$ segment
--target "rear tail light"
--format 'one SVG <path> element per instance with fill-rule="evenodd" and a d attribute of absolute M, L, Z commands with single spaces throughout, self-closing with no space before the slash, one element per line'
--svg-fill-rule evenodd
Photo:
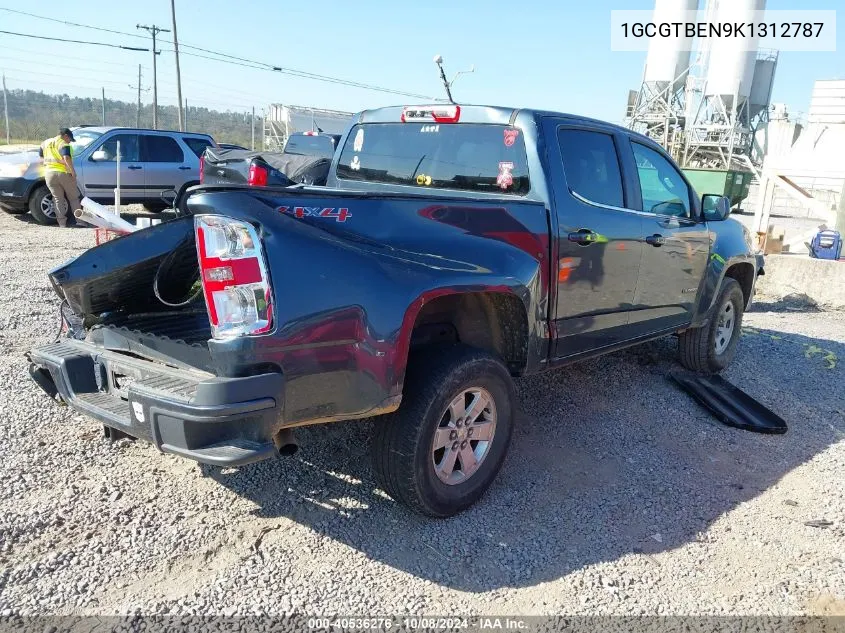
<path fill-rule="evenodd" d="M 205 162 L 204 155 L 203 153 L 200 157 L 199 162 L 199 182 L 202 184 L 204 181 L 204 168 Z"/>
<path fill-rule="evenodd" d="M 248 178 L 248 185 L 255 186 L 267 186 L 269 171 L 262 166 L 253 163 L 249 165 Z"/>
<path fill-rule="evenodd" d="M 195 217 L 195 230 L 201 280 L 214 338 L 221 339 L 266 333 L 271 329 L 273 317 L 272 293 L 261 242 L 254 227 L 247 223 L 223 216 L 199 215 Z"/>

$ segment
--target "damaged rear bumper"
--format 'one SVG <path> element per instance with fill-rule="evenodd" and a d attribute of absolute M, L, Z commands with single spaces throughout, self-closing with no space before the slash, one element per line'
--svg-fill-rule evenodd
<path fill-rule="evenodd" d="M 38 385 L 51 396 L 59 395 L 70 407 L 100 421 L 106 426 L 155 444 L 161 451 L 180 455 L 203 463 L 221 466 L 237 466 L 276 456 L 274 440 L 282 424 L 284 381 L 282 374 L 271 373 L 239 378 L 219 378 L 203 372 L 175 368 L 109 351 L 85 341 L 64 339 L 58 342 L 34 349 L 29 353 L 30 372 Z"/>

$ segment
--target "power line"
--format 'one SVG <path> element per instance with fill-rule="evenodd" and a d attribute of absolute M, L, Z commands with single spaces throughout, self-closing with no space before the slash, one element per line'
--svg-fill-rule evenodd
<path fill-rule="evenodd" d="M 30 38 L 35 39 L 57 41 L 65 43 L 71 43 L 91 45 L 114 48 L 134 51 L 149 52 L 148 48 L 131 47 L 106 43 L 76 40 L 36 35 L 0 30 L 0 33 L 10 35 Z"/>
<path fill-rule="evenodd" d="M 260 70 L 266 70 L 301 78 L 309 79 L 351 87 L 386 93 L 422 99 L 430 99 L 429 96 L 352 81 L 278 66 L 274 66 L 260 62 L 251 62 L 245 63 L 187 52 L 183 50 L 180 54 L 229 64 L 242 67 Z M 160 49 L 165 52 L 172 52 L 172 49 Z M 183 43 L 183 48 L 188 48 Z"/>
<path fill-rule="evenodd" d="M 34 14 L 23 11 L 2 7 L 0 7 L 0 10 L 8 12 L 44 20 L 69 26 L 79 27 L 104 32 L 105 32 L 143 39 L 147 37 L 137 34 L 118 31 L 101 27 L 97 27 L 49 17 Z"/>
<path fill-rule="evenodd" d="M 89 62 L 95 64 L 126 67 L 126 62 L 120 62 L 73 56 L 62 53 L 61 56 L 62 60 L 72 60 Z M 29 55 L 45 57 L 51 60 L 56 58 L 54 54 L 39 50 L 23 49 L 17 46 L 8 46 L 0 45 L 0 49 L 3 49 Z M 148 70 L 150 68 L 144 65 L 143 68 Z"/>
<path fill-rule="evenodd" d="M 26 86 L 30 84 L 36 84 L 61 88 L 75 88 L 85 90 L 99 90 L 102 86 L 98 84 L 95 86 L 89 85 L 69 84 L 63 81 L 44 81 L 28 78 L 20 78 L 7 75 L 8 80 L 19 82 L 21 85 Z M 130 95 L 134 98 L 134 93 L 124 90 L 118 90 L 110 88 L 110 94 L 119 94 Z M 26 88 L 20 88 L 17 90 L 26 90 Z"/>
<path fill-rule="evenodd" d="M 54 63 L 52 60 L 49 64 L 49 68 L 65 68 L 71 70 L 91 72 L 95 72 L 99 75 L 108 75 L 126 77 L 126 70 L 122 71 L 112 70 L 104 70 L 88 67 L 82 67 L 78 65 L 73 65 Z M 0 60 L 10 60 L 18 63 L 13 66 L 22 65 L 36 65 L 40 67 L 44 67 L 44 62 L 40 60 L 30 60 L 12 57 L 10 56 L 0 55 Z M 29 72 L 28 70 L 21 68 L 24 72 Z"/>
<path fill-rule="evenodd" d="M 181 48 L 201 51 L 216 56 L 212 57 L 195 53 L 190 53 L 184 50 L 179 52 L 184 55 L 221 62 L 243 67 L 277 72 L 292 76 L 379 92 L 422 99 L 429 99 L 429 96 L 392 89 L 370 84 L 323 75 L 280 66 L 264 62 L 244 58 L 181 42 Z M 138 37 L 144 37 L 136 34 L 71 22 L 11 9 L 0 7 L 0 10 L 6 11 L 53 22 L 127 36 Z M 162 41 L 172 45 L 174 41 L 162 39 Z M 175 49 L 170 49 L 166 52 L 175 52 Z"/>
<path fill-rule="evenodd" d="M 98 86 L 103 86 L 101 84 L 124 85 L 125 81 L 108 80 L 100 79 L 91 79 L 89 80 L 84 78 L 78 77 L 77 80 L 94 82 Z M 39 72 L 41 71 L 32 71 L 25 69 L 19 69 L 28 74 L 44 76 L 67 78 L 67 73 L 62 74 Z"/>

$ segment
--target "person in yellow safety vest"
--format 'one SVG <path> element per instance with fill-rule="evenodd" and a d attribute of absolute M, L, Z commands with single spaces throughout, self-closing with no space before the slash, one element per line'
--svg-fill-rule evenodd
<path fill-rule="evenodd" d="M 80 204 L 76 174 L 73 164 L 70 143 L 75 141 L 72 131 L 67 128 L 62 128 L 57 136 L 43 142 L 40 147 L 39 154 L 43 160 L 46 184 L 53 197 L 58 225 L 63 228 L 67 226 L 69 209 L 72 216 L 74 211 L 80 208 Z"/>

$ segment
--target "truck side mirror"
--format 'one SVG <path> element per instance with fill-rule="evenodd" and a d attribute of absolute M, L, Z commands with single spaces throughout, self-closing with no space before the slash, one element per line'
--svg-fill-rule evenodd
<path fill-rule="evenodd" d="M 108 158 L 106 152 L 101 149 L 94 152 L 91 156 L 91 160 L 96 162 L 97 161 L 106 161 Z"/>
<path fill-rule="evenodd" d="M 730 199 L 724 196 L 716 194 L 706 194 L 702 196 L 702 207 L 704 219 L 708 221 L 721 221 L 726 219 L 730 214 Z"/>

